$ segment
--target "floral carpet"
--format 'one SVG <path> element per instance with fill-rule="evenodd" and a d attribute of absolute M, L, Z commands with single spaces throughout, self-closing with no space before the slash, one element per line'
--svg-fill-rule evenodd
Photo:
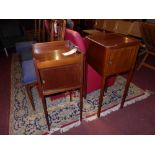
<path fill-rule="evenodd" d="M 17 55 L 15 55 L 12 60 L 11 77 L 11 98 L 10 121 L 10 125 L 9 129 L 10 129 L 9 133 L 15 135 L 26 135 L 47 134 L 51 134 L 56 131 L 64 132 L 70 129 L 70 128 L 78 126 L 81 122 L 79 121 L 80 117 L 79 104 L 79 94 L 78 90 L 72 93 L 72 100 L 70 103 L 70 97 L 68 93 L 65 93 L 63 98 L 52 99 L 52 97 L 47 97 L 46 100 L 48 109 L 49 119 L 51 124 L 51 128 L 50 132 L 48 132 L 44 114 L 43 111 L 42 103 L 40 98 L 36 87 L 32 88 L 32 93 L 36 109 L 36 112 L 33 111 L 25 88 L 21 81 L 21 67 Z M 101 117 L 109 114 L 114 111 L 119 110 L 122 94 L 124 90 L 126 79 L 119 75 L 116 80 L 114 85 L 108 88 L 105 94 L 102 109 Z M 96 116 L 98 106 L 99 90 L 89 93 L 84 101 L 83 114 L 83 121 L 90 121 L 96 119 L 97 115 Z M 144 91 L 132 83 L 131 82 L 126 101 L 125 106 L 129 105 L 148 97 L 149 93 Z"/>

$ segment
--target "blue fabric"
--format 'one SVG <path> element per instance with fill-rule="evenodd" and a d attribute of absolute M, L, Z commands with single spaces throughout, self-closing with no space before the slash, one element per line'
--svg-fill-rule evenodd
<path fill-rule="evenodd" d="M 20 42 L 16 43 L 16 52 L 18 53 L 22 52 L 22 49 L 25 48 L 32 48 L 32 44 L 36 43 L 34 42 L 36 41 L 26 41 L 24 42 Z"/>
<path fill-rule="evenodd" d="M 21 61 L 32 60 L 32 47 L 26 47 L 22 49 L 20 53 L 20 55 Z"/>
<path fill-rule="evenodd" d="M 24 84 L 28 84 L 36 81 L 37 77 L 36 79 L 36 74 L 34 65 L 33 60 L 26 60 L 28 61 L 23 61 L 22 64 L 22 81 Z"/>

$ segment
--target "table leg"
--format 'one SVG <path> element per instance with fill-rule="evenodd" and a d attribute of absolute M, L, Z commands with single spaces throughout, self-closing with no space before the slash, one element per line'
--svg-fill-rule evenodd
<path fill-rule="evenodd" d="M 82 121 L 82 117 L 83 105 L 83 88 L 80 88 L 80 121 Z"/>
<path fill-rule="evenodd" d="M 44 96 L 42 97 L 40 98 L 42 98 L 42 102 L 44 110 L 45 118 L 46 118 L 46 122 L 48 127 L 48 131 L 50 131 L 50 124 L 48 118 L 48 114 L 46 100 Z"/>
<path fill-rule="evenodd" d="M 131 70 L 128 75 L 128 77 L 126 83 L 125 88 L 122 99 L 120 108 L 123 108 L 124 104 L 128 91 L 129 87 L 133 74 L 133 70 Z"/>
<path fill-rule="evenodd" d="M 99 100 L 98 111 L 97 116 L 100 117 L 100 114 L 103 100 L 104 93 L 104 89 L 105 85 L 106 77 L 103 77 L 101 83 L 101 87 Z"/>
<path fill-rule="evenodd" d="M 82 65 L 84 65 L 83 69 L 84 67 L 83 71 L 84 69 L 83 73 L 83 77 L 85 78 L 83 78 L 84 84 L 83 95 L 86 100 L 87 90 L 87 80 L 88 68 L 88 64 L 86 63 L 86 59 L 84 56 L 84 64 Z"/>
<path fill-rule="evenodd" d="M 69 91 L 70 97 L 70 103 L 72 100 L 72 90 Z"/>

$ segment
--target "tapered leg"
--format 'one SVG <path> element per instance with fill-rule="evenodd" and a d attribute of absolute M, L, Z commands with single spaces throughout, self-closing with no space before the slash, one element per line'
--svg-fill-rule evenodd
<path fill-rule="evenodd" d="M 46 100 L 44 96 L 40 97 L 42 98 L 42 102 L 44 110 L 44 114 L 45 114 L 46 121 L 48 128 L 49 132 L 50 130 L 50 124 L 48 118 L 48 114 L 47 107 Z"/>
<path fill-rule="evenodd" d="M 122 99 L 120 108 L 123 108 L 126 96 L 127 96 L 128 90 L 130 84 L 131 78 L 132 80 L 133 71 L 132 69 L 129 73 L 126 83 L 125 88 Z"/>
<path fill-rule="evenodd" d="M 83 93 L 84 98 L 86 99 L 87 91 L 87 80 L 88 68 L 88 64 L 86 62 L 86 58 L 84 58 L 84 62 L 83 66 L 84 64 L 83 70 L 84 68 L 83 75 L 83 80 L 84 84 Z"/>
<path fill-rule="evenodd" d="M 80 121 L 82 121 L 82 117 L 83 105 L 83 88 L 81 88 L 80 91 Z"/>
<path fill-rule="evenodd" d="M 101 83 L 101 87 L 99 100 L 98 111 L 97 116 L 100 117 L 100 114 L 103 100 L 104 93 L 104 89 L 105 85 L 106 77 L 103 77 Z"/>
<path fill-rule="evenodd" d="M 32 95 L 31 89 L 31 85 L 27 84 L 29 85 L 25 85 L 29 98 L 33 109 L 35 112 L 35 107 Z"/>
<path fill-rule="evenodd" d="M 70 97 L 70 103 L 72 100 L 72 91 L 69 91 Z"/>

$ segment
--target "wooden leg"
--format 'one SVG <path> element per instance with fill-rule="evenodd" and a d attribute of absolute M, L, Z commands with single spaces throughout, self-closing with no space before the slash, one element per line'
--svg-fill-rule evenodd
<path fill-rule="evenodd" d="M 108 86 L 107 81 L 109 80 L 107 79 L 106 78 L 104 88 L 104 92 L 107 92 Z"/>
<path fill-rule="evenodd" d="M 70 95 L 70 103 L 72 100 L 72 91 L 69 91 Z"/>
<path fill-rule="evenodd" d="M 101 110 L 103 99 L 104 93 L 104 89 L 105 85 L 106 77 L 103 77 L 101 83 L 101 87 L 99 100 L 98 111 L 97 115 L 99 119 Z"/>
<path fill-rule="evenodd" d="M 42 98 L 42 102 L 45 116 L 47 125 L 48 127 L 48 131 L 50 131 L 50 125 L 48 117 L 48 113 L 47 108 L 46 100 L 44 96 L 40 97 Z"/>
<path fill-rule="evenodd" d="M 146 53 L 140 64 L 137 69 L 138 70 L 142 67 L 149 54 L 148 54 L 147 50 Z"/>
<path fill-rule="evenodd" d="M 84 84 L 83 95 L 86 100 L 87 88 L 87 80 L 88 68 L 88 64 L 86 64 L 86 60 L 84 58 L 84 69 L 83 73 L 84 71 L 83 75 L 84 79 L 83 78 Z"/>
<path fill-rule="evenodd" d="M 128 90 L 130 84 L 131 78 L 132 80 L 133 71 L 132 69 L 129 73 L 126 83 L 125 88 L 122 99 L 120 108 L 123 108 L 126 96 L 127 96 Z"/>
<path fill-rule="evenodd" d="M 33 100 L 31 89 L 31 85 L 27 84 L 29 85 L 25 85 L 29 98 L 33 109 L 35 112 L 35 106 Z"/>
<path fill-rule="evenodd" d="M 80 121 L 82 121 L 82 117 L 83 105 L 83 88 L 81 88 L 80 91 Z"/>

